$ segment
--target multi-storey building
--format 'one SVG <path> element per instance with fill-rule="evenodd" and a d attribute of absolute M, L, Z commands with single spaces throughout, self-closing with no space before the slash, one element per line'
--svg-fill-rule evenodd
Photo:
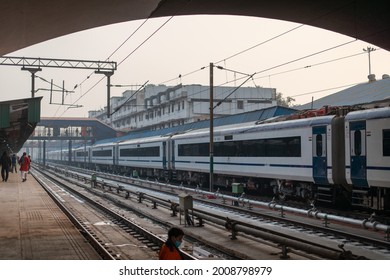
<path fill-rule="evenodd" d="M 176 126 L 191 122 L 209 119 L 210 113 L 210 90 L 209 86 L 196 85 L 181 85 L 170 87 L 163 85 L 149 85 L 140 91 L 130 90 L 123 92 L 122 97 L 113 97 L 110 102 L 111 106 L 110 110 L 112 114 L 108 118 L 106 108 L 98 111 L 89 111 L 89 117 L 98 119 L 118 130 L 127 131 L 141 128 L 158 129 Z M 277 105 L 276 96 L 276 89 L 272 88 L 252 87 L 214 87 L 213 93 L 214 105 L 214 117 L 238 114 L 261 109 Z"/>

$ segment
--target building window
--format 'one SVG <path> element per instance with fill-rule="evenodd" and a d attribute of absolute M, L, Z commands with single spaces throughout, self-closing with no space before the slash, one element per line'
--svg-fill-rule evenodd
<path fill-rule="evenodd" d="M 182 107 L 183 111 L 185 107 L 185 102 L 183 100 L 182 102 Z"/>
<path fill-rule="evenodd" d="M 244 102 L 242 100 L 238 100 L 237 103 L 237 109 L 244 109 Z"/>

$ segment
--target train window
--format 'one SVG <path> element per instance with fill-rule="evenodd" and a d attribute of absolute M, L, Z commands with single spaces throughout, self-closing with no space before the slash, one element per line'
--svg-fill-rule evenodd
<path fill-rule="evenodd" d="M 160 150 L 159 146 L 155 146 L 153 147 L 145 147 L 139 148 L 141 147 L 135 148 L 128 148 L 120 149 L 120 156 L 123 157 L 159 157 L 160 155 Z"/>
<path fill-rule="evenodd" d="M 229 141 L 231 142 L 215 142 L 214 145 L 214 155 L 217 156 L 221 156 L 230 157 L 239 156 L 239 152 L 238 143 L 233 141 Z"/>
<path fill-rule="evenodd" d="M 270 157 L 280 157 L 285 156 L 285 144 L 283 140 L 284 139 L 278 138 L 280 139 L 275 138 L 277 139 L 267 139 L 266 144 L 266 155 Z"/>
<path fill-rule="evenodd" d="M 321 134 L 317 134 L 316 137 L 316 155 L 319 157 L 323 156 L 323 135 Z"/>
<path fill-rule="evenodd" d="M 276 157 L 301 157 L 301 141 L 300 137 L 286 137 L 285 138 L 281 138 L 263 139 L 263 147 L 257 151 L 261 153 L 257 156 Z"/>
<path fill-rule="evenodd" d="M 181 156 L 209 156 L 209 143 L 196 143 L 194 144 L 179 144 L 178 147 L 178 155 Z"/>
<path fill-rule="evenodd" d="M 86 150 L 85 152 L 83 151 L 81 152 L 76 152 L 76 156 L 79 157 L 81 157 L 88 156 L 88 152 Z"/>
<path fill-rule="evenodd" d="M 107 157 L 111 157 L 112 155 L 112 150 L 110 149 L 111 150 L 107 150 L 93 151 L 92 154 L 94 156 Z"/>
<path fill-rule="evenodd" d="M 274 138 L 264 139 L 260 139 L 237 141 L 215 142 L 214 145 L 214 156 L 221 157 L 301 157 L 301 139 L 298 135 L 297 137 Z M 178 146 L 179 156 L 209 156 L 209 143 L 199 143 L 197 144 L 182 144 Z"/>
<path fill-rule="evenodd" d="M 386 129 L 388 130 L 383 130 L 383 156 L 390 156 L 390 129 Z"/>
<path fill-rule="evenodd" d="M 356 130 L 354 133 L 354 147 L 355 155 L 358 156 L 362 154 L 362 145 L 361 132 L 360 130 Z"/>
<path fill-rule="evenodd" d="M 240 147 L 239 154 L 245 157 L 265 157 L 266 155 L 266 140 L 264 139 L 259 139 L 257 140 L 249 140 L 241 141 L 241 145 Z"/>

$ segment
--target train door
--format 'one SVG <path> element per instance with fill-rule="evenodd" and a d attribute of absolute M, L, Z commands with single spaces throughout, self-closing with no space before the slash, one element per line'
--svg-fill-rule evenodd
<path fill-rule="evenodd" d="M 115 168 L 116 165 L 116 157 L 117 159 L 116 155 L 116 151 L 115 146 L 113 146 L 112 151 L 113 163 L 112 163 Z"/>
<path fill-rule="evenodd" d="M 355 122 L 350 122 L 350 129 L 349 133 L 350 139 L 350 160 L 351 180 L 353 185 L 358 186 L 368 186 L 367 177 L 367 169 L 366 146 L 366 121 L 357 121 Z"/>
<path fill-rule="evenodd" d="M 162 149 L 163 150 L 162 159 L 163 169 L 166 170 L 167 168 L 167 156 L 166 151 L 167 147 L 165 146 L 167 146 L 165 141 L 161 144 L 163 144 Z"/>
<path fill-rule="evenodd" d="M 175 141 L 173 140 L 171 140 L 170 144 L 171 142 L 171 169 L 174 170 L 175 168 Z"/>
<path fill-rule="evenodd" d="M 312 127 L 313 155 L 313 164 L 312 173 L 315 184 L 328 184 L 329 182 L 327 176 L 327 149 L 326 126 Z"/>

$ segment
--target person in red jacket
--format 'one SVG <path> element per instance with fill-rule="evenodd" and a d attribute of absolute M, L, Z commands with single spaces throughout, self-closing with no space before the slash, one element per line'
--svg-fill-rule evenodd
<path fill-rule="evenodd" d="M 159 259 L 162 260 L 183 260 L 184 258 L 181 251 L 180 251 L 179 247 L 182 242 L 184 234 L 183 230 L 179 228 L 173 227 L 168 232 L 168 236 L 167 240 L 162 246 L 160 249 L 159 254 Z"/>
<path fill-rule="evenodd" d="M 29 170 L 30 162 L 29 158 L 26 154 L 26 152 L 24 152 L 22 157 L 20 158 L 19 162 L 21 174 L 22 181 L 25 182 L 27 179 L 27 174 Z"/>

